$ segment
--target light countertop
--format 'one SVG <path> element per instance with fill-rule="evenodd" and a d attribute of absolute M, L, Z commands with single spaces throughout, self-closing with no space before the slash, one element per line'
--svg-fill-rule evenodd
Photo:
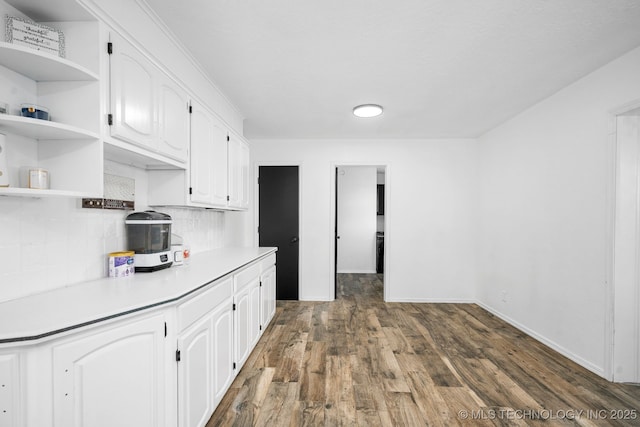
<path fill-rule="evenodd" d="M 83 326 L 157 306 L 173 303 L 214 281 L 250 263 L 275 252 L 276 248 L 222 248 L 193 255 L 189 264 L 176 266 L 150 273 L 137 273 L 130 277 L 122 278 L 107 278 L 76 284 L 21 298 L 0 303 L 0 343 L 33 343 L 53 335 Z"/>

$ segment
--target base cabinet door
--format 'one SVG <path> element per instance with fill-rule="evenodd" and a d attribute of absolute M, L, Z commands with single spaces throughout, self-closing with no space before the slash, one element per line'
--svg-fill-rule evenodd
<path fill-rule="evenodd" d="M 20 357 L 18 353 L 0 354 L 0 427 L 9 427 L 23 425 L 22 414 L 20 378 Z"/>
<path fill-rule="evenodd" d="M 235 376 L 233 361 L 233 318 L 232 301 L 231 299 L 221 305 L 212 313 L 213 351 L 214 358 L 213 373 L 214 408 L 217 406 L 230 386 Z"/>
<path fill-rule="evenodd" d="M 276 306 L 276 268 L 274 264 L 261 274 L 261 307 L 260 312 L 262 329 L 264 330 L 275 314 Z"/>
<path fill-rule="evenodd" d="M 235 295 L 234 327 L 235 349 L 235 358 L 237 369 L 240 369 L 248 357 L 250 350 L 250 327 L 251 323 L 250 314 L 250 295 L 249 288 L 245 288 L 243 291 Z"/>
<path fill-rule="evenodd" d="M 214 360 L 212 338 L 212 319 L 211 315 L 206 315 L 183 333 L 178 339 L 179 360 L 178 365 L 178 415 L 180 427 L 194 427 L 205 426 L 213 411 L 214 403 L 212 397 L 214 391 L 213 382 L 213 368 Z"/>
<path fill-rule="evenodd" d="M 261 333 L 262 325 L 260 321 L 260 303 L 261 305 L 260 296 L 260 280 L 258 276 L 252 285 L 249 293 L 250 315 L 249 340 L 249 354 L 253 349 L 259 340 Z"/>
<path fill-rule="evenodd" d="M 89 426 L 94 427 L 132 426 L 141 427 L 165 426 L 164 413 L 165 356 L 164 347 L 164 315 L 158 314 L 140 320 L 117 324 L 80 334 L 53 346 L 53 384 L 54 426 L 59 427 Z"/>
<path fill-rule="evenodd" d="M 235 309 L 234 318 L 235 360 L 237 365 L 237 369 L 240 370 L 251 352 L 260 335 L 260 264 L 254 264 L 234 275 L 234 301 Z"/>

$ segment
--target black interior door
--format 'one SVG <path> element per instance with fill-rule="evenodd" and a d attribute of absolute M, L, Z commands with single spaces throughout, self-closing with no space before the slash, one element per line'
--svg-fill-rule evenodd
<path fill-rule="evenodd" d="M 299 166 L 259 166 L 259 246 L 278 246 L 277 256 L 276 283 L 276 299 L 281 300 L 298 300 L 299 240 Z"/>

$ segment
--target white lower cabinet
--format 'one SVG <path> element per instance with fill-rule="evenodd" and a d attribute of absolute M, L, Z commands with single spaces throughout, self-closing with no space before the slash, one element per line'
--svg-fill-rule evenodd
<path fill-rule="evenodd" d="M 235 327 L 235 357 L 238 370 L 242 368 L 260 335 L 260 264 L 255 264 L 234 275 L 234 291 L 235 311 L 234 315 Z"/>
<path fill-rule="evenodd" d="M 232 382 L 235 374 L 233 358 L 233 314 L 231 300 L 222 305 L 212 313 L 213 335 L 213 353 L 215 358 L 215 362 L 213 366 L 213 383 L 214 389 L 213 410 L 219 404 Z"/>
<path fill-rule="evenodd" d="M 180 330 L 195 319 L 200 318 L 178 334 L 176 356 L 178 375 L 178 418 L 180 427 L 196 427 L 205 425 L 219 402 L 233 380 L 233 324 L 232 279 L 228 278 L 214 285 L 209 289 L 178 306 L 178 323 Z"/>
<path fill-rule="evenodd" d="M 211 285 L 211 287 L 179 305 L 177 310 L 178 332 L 178 418 L 180 427 L 191 427 L 204 426 L 227 391 L 236 375 L 243 366 L 260 337 L 261 332 L 271 318 L 262 324 L 261 308 L 265 303 L 260 299 L 268 294 L 261 286 L 262 268 L 265 264 L 261 261 L 251 264 L 234 274 Z M 266 273 L 267 281 L 274 284 L 268 286 L 272 295 L 272 302 L 266 305 L 275 307 L 275 277 L 269 279 L 275 272 L 275 255 L 269 255 L 267 265 L 270 269 Z"/>
<path fill-rule="evenodd" d="M 0 427 L 16 426 L 41 427 L 111 427 L 115 426 L 156 427 L 192 427 L 205 426 L 252 351 L 275 311 L 275 254 L 269 254 L 171 303 L 100 323 L 90 324 L 75 331 L 66 331 L 62 337 L 51 336 L 39 343 L 0 344 Z"/>
<path fill-rule="evenodd" d="M 0 354 L 0 427 L 9 427 L 22 425 L 22 413 L 20 357 L 18 353 L 11 353 L 7 354 Z"/>
<path fill-rule="evenodd" d="M 261 293 L 260 322 L 263 329 L 267 326 L 275 314 L 276 308 L 276 268 L 274 263 L 262 272 L 260 281 L 261 285 L 260 291 Z"/>
<path fill-rule="evenodd" d="M 204 426 L 213 410 L 213 395 L 214 391 L 213 376 L 214 352 L 211 316 L 207 316 L 196 323 L 178 338 L 178 349 L 180 355 L 178 363 L 178 406 L 179 426 L 186 427 Z"/>
<path fill-rule="evenodd" d="M 163 312 L 138 320 L 121 321 L 112 326 L 90 331 L 70 337 L 53 346 L 53 405 L 54 427 L 89 426 L 120 426 L 153 427 L 165 425 L 164 413 L 165 395 L 164 389 L 166 366 L 164 355 L 164 344 L 165 318 Z"/>

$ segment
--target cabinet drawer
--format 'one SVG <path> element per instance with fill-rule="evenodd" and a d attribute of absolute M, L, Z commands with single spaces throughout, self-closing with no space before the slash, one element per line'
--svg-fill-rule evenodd
<path fill-rule="evenodd" d="M 217 282 L 208 289 L 178 306 L 177 311 L 178 332 L 181 332 L 201 317 L 214 309 L 221 303 L 232 297 L 233 293 L 233 281 L 230 276 Z"/>
<path fill-rule="evenodd" d="M 260 271 L 263 272 L 267 270 L 271 266 L 276 264 L 276 254 L 272 253 L 260 261 Z"/>
<path fill-rule="evenodd" d="M 254 263 L 238 273 L 235 274 L 235 291 L 236 293 L 242 289 L 247 285 L 259 277 L 260 273 L 260 263 Z"/>

